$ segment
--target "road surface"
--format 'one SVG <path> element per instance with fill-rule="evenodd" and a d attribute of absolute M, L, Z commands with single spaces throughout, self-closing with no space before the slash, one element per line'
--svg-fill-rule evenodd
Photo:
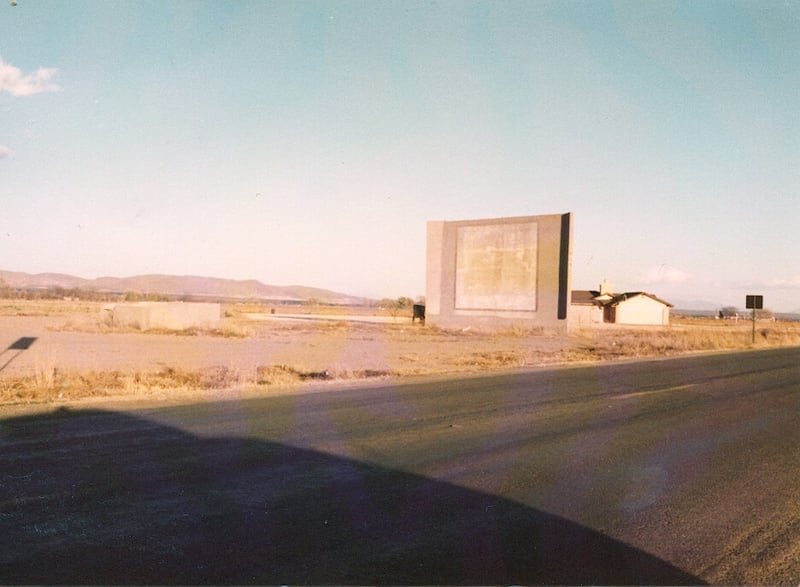
<path fill-rule="evenodd" d="M 429 584 L 696 584 L 701 583 L 798 585 L 800 575 L 800 348 L 521 372 L 494 376 L 356 388 L 138 410 L 73 408 L 0 420 L 0 583 Z"/>

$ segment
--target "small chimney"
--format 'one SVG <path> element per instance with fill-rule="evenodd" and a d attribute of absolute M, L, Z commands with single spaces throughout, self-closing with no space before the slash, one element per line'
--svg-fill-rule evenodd
<path fill-rule="evenodd" d="M 611 285 L 605 278 L 599 286 L 600 294 L 601 295 L 611 294 L 613 293 Z"/>

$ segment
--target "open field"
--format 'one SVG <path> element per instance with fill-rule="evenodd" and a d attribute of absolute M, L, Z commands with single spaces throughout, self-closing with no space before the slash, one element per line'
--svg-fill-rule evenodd
<path fill-rule="evenodd" d="M 673 355 L 698 351 L 716 351 L 800 345 L 800 322 L 758 322 L 755 342 L 751 343 L 751 323 L 688 318 L 675 320 L 669 328 L 637 328 L 605 327 L 581 331 L 566 337 L 547 336 L 521 329 L 490 333 L 475 330 L 451 331 L 411 323 L 409 318 L 372 308 L 249 305 L 225 305 L 219 331 L 160 332 L 113 328 L 102 320 L 101 304 L 88 302 L 0 300 L 0 403 L 54 402 L 105 396 L 146 397 L 164 400 L 188 394 L 221 392 L 232 389 L 257 394 L 294 390 L 335 380 L 374 378 L 403 378 L 412 376 L 468 373 L 559 364 Z"/>

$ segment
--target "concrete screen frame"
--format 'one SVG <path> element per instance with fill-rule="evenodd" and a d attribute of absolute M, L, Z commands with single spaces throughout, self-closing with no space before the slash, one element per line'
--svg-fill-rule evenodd
<path fill-rule="evenodd" d="M 431 221 L 427 223 L 426 296 L 426 318 L 428 323 L 447 328 L 464 328 L 469 326 L 496 329 L 518 325 L 552 331 L 566 331 L 571 292 L 572 213 L 455 221 Z"/>

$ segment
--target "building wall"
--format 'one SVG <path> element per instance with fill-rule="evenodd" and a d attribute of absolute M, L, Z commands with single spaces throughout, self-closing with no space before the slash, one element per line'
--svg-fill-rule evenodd
<path fill-rule="evenodd" d="M 669 325 L 669 307 L 649 297 L 640 295 L 635 297 L 630 298 L 618 304 L 615 309 L 615 322 L 619 324 L 642 325 Z"/>
<path fill-rule="evenodd" d="M 219 327 L 221 318 L 220 304 L 212 303 L 155 302 L 138 302 L 134 303 L 122 303 L 104 308 L 104 312 L 110 312 L 112 324 L 139 328 L 143 330 L 154 329 L 185 330 L 191 328 L 213 329 Z"/>
<path fill-rule="evenodd" d="M 448 328 L 478 327 L 495 329 L 516 325 L 539 327 L 549 330 L 566 330 L 571 294 L 571 252 L 572 214 L 558 214 L 451 222 L 434 221 L 427 224 L 426 317 L 428 323 Z"/>
<path fill-rule="evenodd" d="M 602 307 L 594 305 L 572 305 L 570 309 L 569 324 L 571 329 L 576 329 L 604 323 L 604 315 Z"/>

